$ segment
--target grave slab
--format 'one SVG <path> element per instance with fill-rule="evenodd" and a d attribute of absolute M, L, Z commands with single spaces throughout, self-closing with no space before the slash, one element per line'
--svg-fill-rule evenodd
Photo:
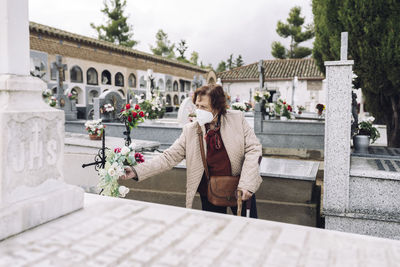
<path fill-rule="evenodd" d="M 273 222 L 219 214 L 129 200 L 105 197 L 85 193 L 85 205 L 83 209 L 0 242 L 0 266 L 91 266 L 256 266 L 378 266 L 382 267 L 397 266 L 400 255 L 400 242 L 392 240 Z"/>

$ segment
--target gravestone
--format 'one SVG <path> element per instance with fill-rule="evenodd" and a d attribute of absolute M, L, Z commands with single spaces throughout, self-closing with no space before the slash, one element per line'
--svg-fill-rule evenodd
<path fill-rule="evenodd" d="M 64 74 L 67 69 L 67 65 L 62 63 L 62 56 L 60 55 L 56 55 L 56 62 L 51 63 L 52 68 L 56 69 L 57 76 L 56 74 L 57 80 L 57 86 L 56 95 L 57 103 L 56 107 L 62 109 L 63 109 L 66 101 L 67 100 L 65 94 L 64 96 L 64 91 L 65 87 L 63 83 L 64 79 L 65 79 Z"/>
<path fill-rule="evenodd" d="M 102 118 L 104 122 L 114 122 L 119 121 L 118 115 L 125 105 L 126 101 L 127 100 L 123 99 L 119 93 L 111 91 L 106 91 L 101 94 L 98 98 L 94 98 L 94 120 Z M 111 112 L 105 112 L 104 109 L 104 105 L 106 104 L 110 104 L 113 106 L 114 110 Z"/>
<path fill-rule="evenodd" d="M 42 101 L 41 92 L 47 85 L 37 77 L 31 77 L 29 73 L 29 35 L 28 0 L 19 1 L 5 0 L 0 2 L 0 57 L 0 102 L 5 104 L 0 111 L 0 228 L 0 240 L 79 209 L 83 207 L 83 190 L 77 187 L 65 184 L 63 180 L 64 131 L 64 112 L 50 107 Z"/>

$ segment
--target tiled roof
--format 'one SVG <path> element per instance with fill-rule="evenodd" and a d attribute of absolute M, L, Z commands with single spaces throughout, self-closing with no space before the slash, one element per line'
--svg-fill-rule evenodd
<path fill-rule="evenodd" d="M 101 48 L 128 54 L 137 57 L 159 62 L 161 63 L 168 64 L 206 73 L 209 71 L 199 67 L 188 63 L 184 63 L 173 59 L 168 59 L 161 56 L 154 55 L 116 44 L 113 43 L 84 36 L 62 30 L 45 25 L 33 22 L 30 22 L 29 28 L 31 32 L 35 31 L 39 33 L 44 33 L 55 37 L 78 42 L 95 46 Z"/>
<path fill-rule="evenodd" d="M 266 60 L 263 61 L 264 73 L 264 80 L 285 80 L 292 79 L 296 76 L 300 79 L 310 79 L 321 80 L 325 78 L 322 72 L 320 72 L 313 58 L 307 58 L 305 59 L 288 59 Z M 224 81 L 250 81 L 259 80 L 258 63 L 259 62 L 255 63 L 232 69 L 232 70 L 217 73 L 217 77 Z"/>

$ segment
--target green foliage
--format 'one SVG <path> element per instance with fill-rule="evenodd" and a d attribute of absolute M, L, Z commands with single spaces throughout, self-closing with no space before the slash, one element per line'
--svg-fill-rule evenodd
<path fill-rule="evenodd" d="M 276 32 L 282 37 L 285 38 L 290 38 L 290 46 L 288 50 L 279 42 L 273 42 L 271 54 L 276 58 L 284 59 L 287 58 L 303 58 L 309 56 L 312 52 L 312 50 L 308 48 L 299 46 L 299 44 L 310 39 L 314 37 L 314 30 L 313 25 L 305 25 L 303 28 L 304 21 L 304 17 L 301 17 L 301 8 L 296 6 L 291 9 L 286 24 L 278 20 Z"/>
<path fill-rule="evenodd" d="M 216 68 L 216 72 L 221 72 L 226 71 L 227 68 L 226 63 L 226 62 L 222 60 L 218 65 L 217 70 Z"/>
<path fill-rule="evenodd" d="M 239 55 L 236 59 L 235 65 L 237 66 L 235 67 L 240 67 L 244 65 L 244 62 L 241 55 Z"/>
<path fill-rule="evenodd" d="M 273 57 L 281 59 L 285 59 L 287 57 L 286 53 L 286 49 L 280 42 L 274 41 L 272 44 L 272 49 L 271 53 Z"/>
<path fill-rule="evenodd" d="M 156 43 L 155 47 L 151 46 L 150 47 L 150 48 L 154 55 L 157 55 L 169 58 L 175 58 L 175 52 L 174 54 L 175 45 L 168 40 L 168 34 L 166 33 L 161 29 L 156 33 Z"/>
<path fill-rule="evenodd" d="M 227 62 L 226 66 L 228 70 L 230 70 L 234 68 L 235 67 L 233 59 L 233 54 L 231 54 L 227 60 L 226 62 Z"/>
<path fill-rule="evenodd" d="M 331 60 L 340 60 L 340 32 L 345 31 L 349 32 L 349 55 L 354 61 L 353 70 L 357 76 L 355 83 L 361 88 L 365 99 L 366 109 L 381 121 L 385 121 L 387 128 L 388 146 L 400 147 L 400 37 L 398 29 L 400 29 L 400 2 L 391 0 L 313 0 L 314 22 L 316 26 L 316 37 L 314 45 L 313 54 L 321 70 L 324 70 L 324 61 Z"/>
<path fill-rule="evenodd" d="M 104 2 L 104 8 L 100 11 L 105 14 L 107 18 L 106 24 L 97 26 L 93 23 L 89 25 L 98 32 L 98 39 L 108 41 L 116 44 L 121 45 L 128 47 L 133 47 L 139 43 L 133 39 L 132 26 L 127 23 L 128 17 L 124 15 L 124 11 L 126 7 L 126 0 L 109 0 Z"/>
<path fill-rule="evenodd" d="M 194 51 L 193 51 L 190 58 L 190 62 L 194 65 L 198 66 L 198 62 L 199 56 L 198 52 Z"/>

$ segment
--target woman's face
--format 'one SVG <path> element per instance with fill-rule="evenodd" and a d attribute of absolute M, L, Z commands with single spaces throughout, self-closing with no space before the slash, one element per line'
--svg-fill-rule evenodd
<path fill-rule="evenodd" d="M 215 110 L 212 109 L 211 104 L 210 97 L 207 95 L 197 95 L 196 101 L 196 105 L 195 103 L 197 109 L 200 109 L 211 112 L 214 116 L 216 114 Z"/>

